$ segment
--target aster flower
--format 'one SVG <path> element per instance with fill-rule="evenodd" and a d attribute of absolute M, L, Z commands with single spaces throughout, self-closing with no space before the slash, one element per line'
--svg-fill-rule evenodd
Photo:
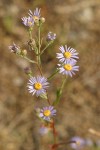
<path fill-rule="evenodd" d="M 56 39 L 56 34 L 51 32 L 49 32 L 47 36 L 47 41 L 52 41 Z"/>
<path fill-rule="evenodd" d="M 85 140 L 83 138 L 76 136 L 72 138 L 71 141 L 75 141 L 77 143 L 71 143 L 70 145 L 73 149 L 78 150 L 84 149 L 83 148 L 85 145 Z"/>
<path fill-rule="evenodd" d="M 47 128 L 47 127 L 43 125 L 43 127 L 42 125 L 39 129 L 40 136 L 41 134 L 42 136 L 48 133 L 49 132 L 49 128 Z"/>
<path fill-rule="evenodd" d="M 59 49 L 61 52 L 62 53 L 57 53 L 57 58 L 58 58 L 60 62 L 64 62 L 67 63 L 67 61 L 75 59 L 73 60 L 78 59 L 79 59 L 78 54 L 75 49 L 69 47 L 68 48 L 66 44 L 64 48 L 64 46 L 60 46 Z"/>
<path fill-rule="evenodd" d="M 9 48 L 11 51 L 11 52 L 15 53 L 19 53 L 20 52 L 20 48 L 21 47 L 17 46 L 14 42 L 13 45 L 9 46 Z"/>
<path fill-rule="evenodd" d="M 31 77 L 29 80 L 28 86 L 27 86 L 30 94 L 31 92 L 33 96 L 35 93 L 37 97 L 43 95 L 41 94 L 46 94 L 46 90 L 48 87 L 49 82 L 48 84 L 47 79 L 47 78 L 40 76 L 36 76 L 38 77 Z"/>
<path fill-rule="evenodd" d="M 34 23 L 34 22 L 33 18 L 29 16 L 30 17 L 23 17 L 22 20 L 24 25 L 28 27 L 33 27 Z"/>
<path fill-rule="evenodd" d="M 29 13 L 29 17 L 30 16 L 35 20 L 33 21 L 39 20 L 41 15 L 40 14 L 40 9 L 36 8 L 33 13 L 30 9 L 29 11 L 28 15 Z"/>
<path fill-rule="evenodd" d="M 63 74 L 68 75 L 72 77 L 73 74 L 74 76 L 75 72 L 75 71 L 79 71 L 79 66 L 76 66 L 76 63 L 73 59 L 72 61 L 68 61 L 67 63 L 62 64 L 58 64 L 59 68 L 57 69 L 59 69 L 59 73 L 63 73 L 61 74 L 65 75 Z"/>
<path fill-rule="evenodd" d="M 42 107 L 44 108 L 40 110 L 39 118 L 40 117 L 44 119 L 44 120 L 49 121 L 52 119 L 50 118 L 56 115 L 56 108 L 55 110 L 53 106 L 49 106 L 47 107 Z"/>

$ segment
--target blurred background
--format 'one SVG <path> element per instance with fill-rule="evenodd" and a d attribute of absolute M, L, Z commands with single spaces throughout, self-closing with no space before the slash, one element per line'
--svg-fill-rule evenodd
<path fill-rule="evenodd" d="M 84 146 L 84 150 L 100 150 L 100 88 L 99 90 L 100 84 L 100 0 L 16 0 L 18 1 L 10 0 L 0 0 L 0 150 L 44 150 L 48 148 L 48 143 L 52 142 L 52 136 L 49 137 L 45 135 L 43 136 L 39 135 L 39 130 L 41 123 L 37 118 L 34 113 L 33 108 L 36 107 L 41 106 L 43 102 L 40 100 L 38 101 L 28 93 L 27 88 L 28 77 L 24 72 L 24 68 L 30 65 L 27 61 L 23 59 L 16 56 L 15 54 L 11 53 L 7 46 L 12 45 L 13 41 L 21 47 L 25 48 L 27 47 L 28 35 L 26 30 L 21 20 L 22 17 L 27 15 L 29 9 L 33 10 L 37 7 L 41 8 L 41 12 L 42 16 L 46 19 L 46 21 L 42 30 L 44 38 L 50 30 L 51 31 L 57 34 L 57 38 L 52 46 L 47 51 L 42 58 L 43 66 L 43 70 L 47 78 L 54 70 L 57 66 L 56 52 L 60 51 L 58 46 L 66 44 L 76 49 L 79 53 L 79 58 L 78 65 L 80 66 L 80 70 L 75 77 L 69 78 L 66 84 L 61 100 L 61 102 L 57 107 L 56 127 L 58 136 L 58 141 L 67 141 L 73 137 L 76 136 L 89 140 L 91 144 L 85 147 Z M 49 89 L 49 94 L 52 102 L 55 98 L 56 88 L 61 85 L 61 75 L 57 75 L 51 82 L 51 86 Z M 72 149 L 69 145 L 64 145 L 60 147 L 59 146 L 59 150 Z M 32 69 L 33 73 L 36 74 L 36 70 L 33 65 L 31 65 Z M 88 129 L 93 128 L 96 132 L 91 133 Z M 33 54 L 29 52 L 29 57 L 34 58 Z"/>

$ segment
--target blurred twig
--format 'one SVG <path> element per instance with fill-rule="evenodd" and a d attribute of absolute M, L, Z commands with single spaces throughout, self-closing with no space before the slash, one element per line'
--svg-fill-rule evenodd
<path fill-rule="evenodd" d="M 97 131 L 91 128 L 88 130 L 91 134 L 93 134 L 100 137 L 100 132 Z"/>

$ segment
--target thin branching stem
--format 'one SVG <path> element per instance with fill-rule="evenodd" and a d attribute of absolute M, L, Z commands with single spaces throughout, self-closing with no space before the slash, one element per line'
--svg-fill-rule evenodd
<path fill-rule="evenodd" d="M 37 62 L 30 59 L 26 56 L 20 56 L 22 57 L 31 63 L 36 64 L 37 64 Z"/>
<path fill-rule="evenodd" d="M 32 39 L 32 29 L 29 29 L 29 37 L 31 41 Z"/>
<path fill-rule="evenodd" d="M 43 76 L 43 74 L 40 66 L 37 62 L 36 64 L 39 70 L 41 76 Z"/>
<path fill-rule="evenodd" d="M 51 80 L 59 71 L 59 69 L 57 69 L 53 74 L 48 77 L 48 80 Z"/>
<path fill-rule="evenodd" d="M 38 63 L 40 66 L 41 62 L 40 54 L 41 42 L 41 26 L 39 24 L 38 31 L 38 46 L 39 44 L 38 49 L 38 57 L 37 55 L 38 59 Z"/>
<path fill-rule="evenodd" d="M 50 46 L 52 42 L 49 42 L 45 47 L 40 53 L 40 55 L 42 55 L 46 49 Z"/>

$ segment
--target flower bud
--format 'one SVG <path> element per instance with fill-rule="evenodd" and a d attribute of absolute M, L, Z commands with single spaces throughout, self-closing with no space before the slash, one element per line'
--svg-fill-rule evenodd
<path fill-rule="evenodd" d="M 43 17 L 40 18 L 41 23 L 44 23 L 45 22 L 45 18 Z"/>
<path fill-rule="evenodd" d="M 24 71 L 27 75 L 31 75 L 32 73 L 31 68 L 30 67 L 26 67 L 25 69 L 24 67 Z"/>
<path fill-rule="evenodd" d="M 20 54 L 21 51 L 19 46 L 17 46 L 14 42 L 13 45 L 9 46 L 9 48 L 11 51 L 12 52 L 18 54 Z"/>
<path fill-rule="evenodd" d="M 23 56 L 26 56 L 27 54 L 27 50 L 23 49 L 25 50 L 21 50 L 23 51 L 21 52 Z"/>
<path fill-rule="evenodd" d="M 32 39 L 28 41 L 28 44 L 30 48 L 30 50 L 34 50 L 35 46 L 36 48 L 36 43 L 34 39 Z"/>

